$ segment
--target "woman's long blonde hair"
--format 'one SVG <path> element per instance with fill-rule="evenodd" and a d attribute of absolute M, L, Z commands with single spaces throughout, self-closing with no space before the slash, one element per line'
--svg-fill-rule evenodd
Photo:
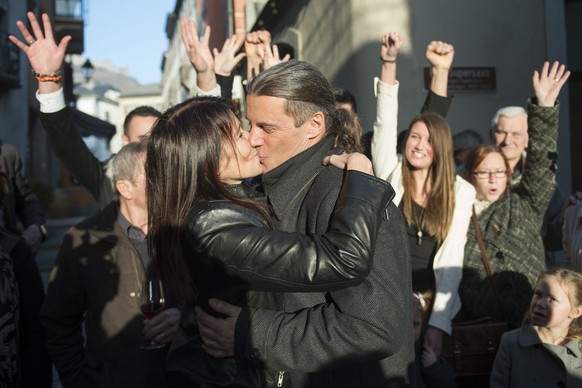
<path fill-rule="evenodd" d="M 428 197 L 419 227 L 441 242 L 445 239 L 452 222 L 455 204 L 455 180 L 456 172 L 453 158 L 451 130 L 446 120 L 436 113 L 428 112 L 415 117 L 410 124 L 407 139 L 410 134 L 410 129 L 415 123 L 420 122 L 424 123 L 428 129 L 433 152 L 433 162 L 429 169 L 427 180 L 425 186 Z M 402 164 L 402 177 L 404 192 L 402 201 L 403 205 L 403 212 L 408 226 L 413 225 L 412 212 L 413 193 L 416 186 L 412 176 L 413 168 L 404 156 Z"/>

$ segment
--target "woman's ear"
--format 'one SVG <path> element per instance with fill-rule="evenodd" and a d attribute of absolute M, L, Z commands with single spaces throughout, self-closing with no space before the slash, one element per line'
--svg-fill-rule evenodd
<path fill-rule="evenodd" d="M 571 311 L 570 316 L 573 319 L 575 319 L 581 316 L 582 316 L 582 306 L 578 306 Z"/>

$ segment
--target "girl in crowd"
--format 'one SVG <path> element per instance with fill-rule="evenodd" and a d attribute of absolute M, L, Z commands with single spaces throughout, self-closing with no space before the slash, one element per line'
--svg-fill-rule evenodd
<path fill-rule="evenodd" d="M 406 220 L 411 250 L 413 289 L 423 292 L 430 291 L 436 296 L 429 310 L 428 327 L 425 334 L 425 342 L 437 356 L 441 352 L 443 335 L 451 332 L 451 321 L 460 308 L 460 301 L 457 290 L 461 279 L 464 247 L 475 191 L 471 185 L 456 175 L 452 152 L 451 131 L 445 119 L 434 113 L 424 113 L 414 119 L 409 127 L 402 160 L 398 158 L 396 147 L 398 102 L 397 97 L 399 84 L 396 80 L 396 59 L 403 40 L 398 33 L 390 33 L 384 36 L 380 56 L 382 63 L 381 79 L 378 83 L 377 113 L 372 144 L 373 167 L 377 177 L 389 180 L 396 192 L 394 202 L 400 206 Z M 438 46 L 437 53 L 447 56 L 453 48 L 441 42 L 432 42 Z"/>
<path fill-rule="evenodd" d="M 435 388 L 439 387 L 456 388 L 455 375 L 455 371 L 447 361 L 441 357 L 436 355 L 428 346 L 424 345 L 421 337 L 422 329 L 427 323 L 428 313 L 428 309 L 431 303 L 432 296 L 428 293 L 422 294 L 418 292 L 413 292 L 413 324 L 415 345 L 415 388 Z"/>
<path fill-rule="evenodd" d="M 516 387 L 578 387 L 582 386 L 582 311 L 582 275 L 569 269 L 555 268 L 542 273 L 537 282 L 524 326 L 504 334 L 495 361 L 491 378 L 490 387 Z"/>
<path fill-rule="evenodd" d="M 556 62 L 551 67 L 547 61 L 540 72 L 534 71 L 533 84 L 535 96 L 528 104 L 529 145 L 526 165 L 520 183 L 511 187 L 511 169 L 502 151 L 494 145 L 479 145 L 468 154 L 465 169 L 466 178 L 475 186 L 477 193 L 474 209 L 494 274 L 495 288 L 487 277 L 482 262 L 473 222 L 469 227 L 463 271 L 463 278 L 459 290 L 463 306 L 459 319 L 471 320 L 487 316 L 497 320 L 507 319 L 510 328 L 519 327 L 528 306 L 538 274 L 545 270 L 544 248 L 540 232 L 545 211 L 552 195 L 555 177 L 555 159 L 557 143 L 559 110 L 556 99 L 570 73 Z"/>
<path fill-rule="evenodd" d="M 377 231 L 393 192 L 385 182 L 372 176 L 371 162 L 361 154 L 335 155 L 323 161 L 348 170 L 329 231 L 322 236 L 303 236 L 299 234 L 269 231 L 270 220 L 268 207 L 253 200 L 254 193 L 241 182 L 262 173 L 260 161 L 230 103 L 216 97 L 197 97 L 174 106 L 164 113 L 152 130 L 148 144 L 146 167 L 150 254 L 163 279 L 181 299 L 210 311 L 208 300 L 212 297 L 222 299 L 232 304 L 244 305 L 248 289 L 263 291 L 328 291 L 358 284 L 369 272 Z M 241 386 L 256 384 L 257 377 L 254 371 L 239 369 L 236 376 L 227 373 L 207 376 L 215 381 L 235 382 Z M 197 373 L 209 363 L 223 363 L 231 367 L 219 367 L 220 371 L 237 370 L 233 358 L 215 359 L 205 354 L 200 345 L 197 358 L 200 364 L 189 366 L 190 372 Z M 176 386 L 186 383 L 170 376 Z"/>

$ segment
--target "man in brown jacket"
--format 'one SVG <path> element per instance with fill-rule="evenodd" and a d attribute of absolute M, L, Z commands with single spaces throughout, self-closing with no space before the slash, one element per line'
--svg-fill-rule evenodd
<path fill-rule="evenodd" d="M 144 165 L 146 145 L 140 142 L 126 145 L 110 162 L 108 172 L 118 194 L 119 200 L 111 202 L 103 211 L 70 229 L 66 235 L 50 277 L 46 299 L 41 312 L 41 319 L 46 332 L 48 348 L 64 387 L 165 387 L 165 361 L 166 349 L 144 351 L 139 348 L 148 338 L 155 338 L 157 342 L 167 343 L 173 341 L 179 320 L 179 311 L 175 308 L 168 308 L 144 325 L 144 318 L 140 310 L 140 296 L 149 266 L 147 251 L 147 211 L 145 199 L 145 180 Z M 82 330 L 83 322 L 85 326 L 85 337 Z"/>

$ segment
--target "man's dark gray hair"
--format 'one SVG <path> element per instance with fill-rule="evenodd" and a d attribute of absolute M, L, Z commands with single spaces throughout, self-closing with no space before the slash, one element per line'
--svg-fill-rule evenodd
<path fill-rule="evenodd" d="M 115 189 L 115 183 L 120 180 L 129 180 L 130 182 L 134 182 L 136 177 L 142 172 L 145 165 L 145 160 L 147 148 L 147 141 L 140 141 L 126 144 L 118 153 L 111 158 L 107 164 L 107 170 L 106 174 Z"/>
<path fill-rule="evenodd" d="M 150 106 L 138 106 L 128 113 L 124 120 L 123 127 L 123 132 L 127 137 L 129 134 L 129 125 L 131 121 L 134 117 L 148 117 L 161 118 L 162 113 L 156 109 Z"/>
<path fill-rule="evenodd" d="M 252 80 L 248 86 L 248 94 L 258 96 L 269 96 L 287 99 L 286 112 L 293 117 L 295 126 L 299 127 L 313 114 L 320 111 L 325 115 L 326 125 L 326 131 L 329 132 L 330 128 L 335 128 L 337 117 L 336 112 L 337 108 L 333 89 L 324 75 L 313 65 L 303 61 L 291 60 L 274 66 L 264 71 Z"/>

